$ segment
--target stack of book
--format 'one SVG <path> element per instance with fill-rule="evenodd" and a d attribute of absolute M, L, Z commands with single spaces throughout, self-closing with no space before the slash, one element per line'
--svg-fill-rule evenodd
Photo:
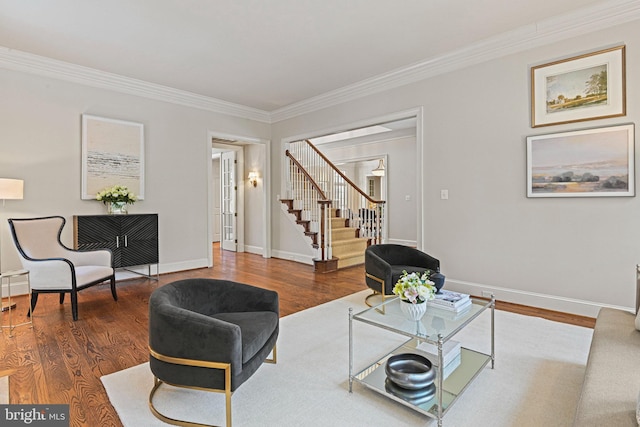
<path fill-rule="evenodd" d="M 434 299 L 428 301 L 429 306 L 443 309 L 457 313 L 466 310 L 472 303 L 469 295 L 467 294 L 441 289 L 439 293 L 436 294 Z"/>
<path fill-rule="evenodd" d="M 453 340 L 449 340 L 443 344 L 443 379 L 445 379 L 461 364 L 461 353 L 460 355 L 461 347 L 460 342 Z M 438 360 L 438 353 L 437 346 L 434 344 L 423 342 L 416 347 L 417 349 L 427 353 L 429 359 L 437 366 Z"/>

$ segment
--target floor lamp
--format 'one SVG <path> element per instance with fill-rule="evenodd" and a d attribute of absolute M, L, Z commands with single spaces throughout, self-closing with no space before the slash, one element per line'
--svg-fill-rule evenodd
<path fill-rule="evenodd" d="M 0 199 L 4 208 L 6 200 L 23 200 L 23 187 L 24 181 L 19 179 L 0 178 Z M 0 228 L 0 275 L 2 272 L 2 228 Z M 15 303 L 11 307 L 2 305 L 2 311 L 6 311 L 15 308 Z M 0 286 L 2 286 L 1 282 Z"/>

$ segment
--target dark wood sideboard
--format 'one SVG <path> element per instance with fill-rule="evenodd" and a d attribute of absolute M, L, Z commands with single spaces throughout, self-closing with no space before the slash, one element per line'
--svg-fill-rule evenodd
<path fill-rule="evenodd" d="M 130 270 L 126 267 L 147 265 L 151 276 L 151 264 L 159 264 L 158 223 L 158 214 L 128 214 L 126 215 L 81 215 L 73 217 L 74 233 L 74 248 L 80 250 L 88 250 L 108 248 L 113 252 L 113 267 Z"/>

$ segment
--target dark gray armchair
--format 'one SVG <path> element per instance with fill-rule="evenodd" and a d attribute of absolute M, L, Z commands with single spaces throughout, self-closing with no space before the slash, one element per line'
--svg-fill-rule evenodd
<path fill-rule="evenodd" d="M 381 295 L 383 301 L 387 295 L 393 295 L 393 288 L 404 271 L 421 273 L 428 269 L 434 271 L 439 271 L 440 265 L 439 260 L 417 249 L 403 245 L 391 244 L 370 245 L 365 251 L 365 268 L 366 284 L 374 292 L 366 297 L 366 303 L 371 306 L 369 299 L 376 295 Z"/>
<path fill-rule="evenodd" d="M 279 300 L 276 292 L 244 284 L 223 280 L 196 278 L 171 283 L 154 290 L 149 301 L 149 332 L 150 366 L 156 380 L 149 397 L 150 408 L 156 417 L 166 422 L 177 425 L 195 425 L 190 422 L 168 418 L 153 406 L 153 397 L 162 383 L 172 386 L 203 389 L 226 393 L 226 425 L 231 426 L 231 394 L 254 373 L 265 361 L 276 363 L 276 343 L 279 331 Z M 272 351 L 272 360 L 267 358 Z"/>

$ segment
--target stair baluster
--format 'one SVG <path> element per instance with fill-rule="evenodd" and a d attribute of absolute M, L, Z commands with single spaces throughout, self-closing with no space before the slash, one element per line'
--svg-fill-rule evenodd
<path fill-rule="evenodd" d="M 293 205 L 299 204 L 303 216 L 308 215 L 308 227 L 313 228 L 313 232 L 319 233 L 319 240 L 314 240 L 318 246 L 318 257 L 320 261 L 329 262 L 338 258 L 334 269 L 333 266 L 324 268 L 326 271 L 362 263 L 348 260 L 363 254 L 364 249 L 350 248 L 349 242 L 344 243 L 344 239 L 334 240 L 334 235 L 343 237 L 350 233 L 347 229 L 353 229 L 354 236 L 351 240 L 366 240 L 366 245 L 382 243 L 384 220 L 384 201 L 374 199 L 369 196 L 347 177 L 308 140 L 292 142 L 286 154 L 289 160 L 289 172 L 287 194 Z"/>

